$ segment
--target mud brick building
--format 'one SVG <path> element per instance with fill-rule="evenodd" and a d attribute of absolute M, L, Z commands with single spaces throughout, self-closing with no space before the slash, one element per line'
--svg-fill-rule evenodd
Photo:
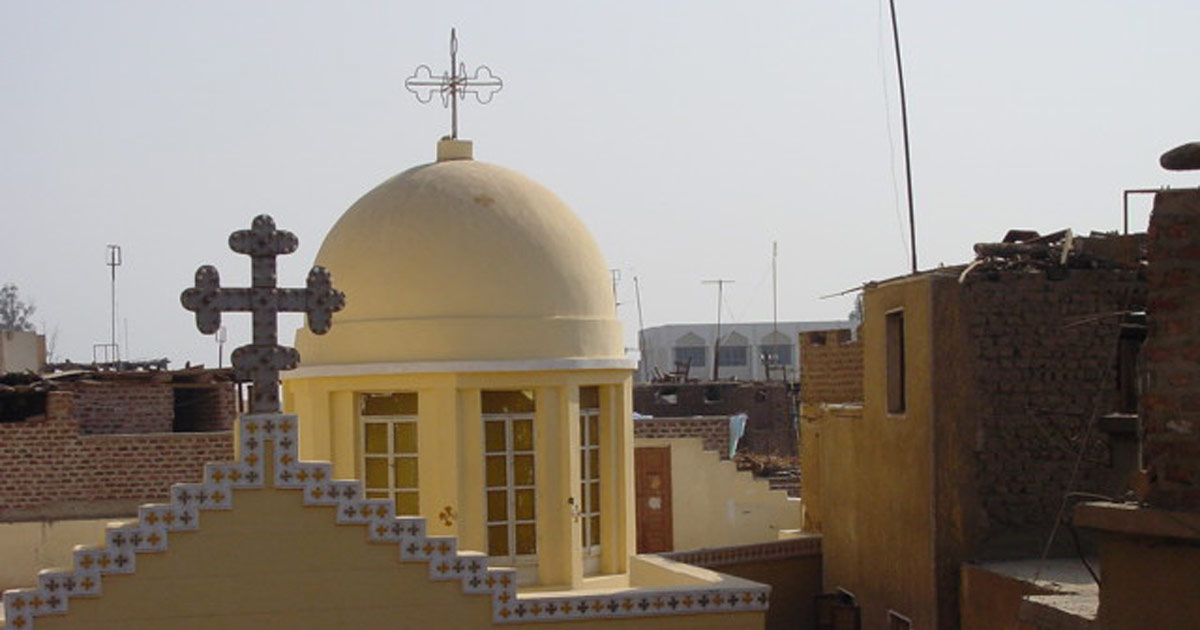
<path fill-rule="evenodd" d="M 795 422 L 796 394 L 794 386 L 781 381 L 758 382 L 714 381 L 710 382 L 659 383 L 635 386 L 634 391 L 634 410 L 639 414 L 654 417 L 657 423 L 669 419 L 676 421 L 675 428 L 681 431 L 716 431 L 710 427 L 703 429 L 685 429 L 680 423 L 696 416 L 723 416 L 728 427 L 728 417 L 741 413 L 748 414 L 747 423 L 739 448 L 751 454 L 789 457 L 797 455 Z M 638 420 L 636 426 L 642 426 L 647 420 Z"/>
<path fill-rule="evenodd" d="M 1112 496 L 1126 489 L 1131 470 L 1121 468 L 1109 435 L 1099 429 L 1101 418 L 1137 406 L 1136 374 L 1147 300 L 1144 235 L 1075 237 L 1066 233 L 977 246 L 979 257 L 972 265 L 940 269 L 866 285 L 864 289 L 864 321 L 860 345 L 807 339 L 800 350 L 803 375 L 801 435 L 805 524 L 824 533 L 824 589 L 853 593 L 864 627 L 884 627 L 892 617 L 909 620 L 913 627 L 958 628 L 965 563 L 1038 558 L 1057 519 L 1067 492 L 1084 492 Z M 861 397 L 856 402 L 852 382 L 861 355 Z M 1052 553 L 1075 554 L 1065 533 Z"/>
<path fill-rule="evenodd" d="M 6 472 L 0 480 L 0 522 L 89 517 L 111 517 L 135 513 L 137 504 L 166 498 L 171 483 L 201 477 L 204 462 L 230 458 L 233 452 L 231 427 L 236 416 L 236 390 L 229 370 L 153 370 L 116 372 L 80 371 L 39 376 L 11 374 L 3 376 L 0 388 L 0 468 Z"/>

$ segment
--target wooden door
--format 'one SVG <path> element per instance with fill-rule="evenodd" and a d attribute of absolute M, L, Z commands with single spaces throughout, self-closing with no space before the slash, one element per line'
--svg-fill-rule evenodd
<path fill-rule="evenodd" d="M 672 497 L 671 484 L 671 460 L 669 447 L 643 447 L 635 449 L 637 553 L 653 553 L 673 551 Z"/>

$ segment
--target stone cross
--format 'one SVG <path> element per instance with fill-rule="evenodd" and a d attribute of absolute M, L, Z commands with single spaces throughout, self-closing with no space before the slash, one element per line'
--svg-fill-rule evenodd
<path fill-rule="evenodd" d="M 474 76 L 468 76 L 465 64 L 457 62 L 457 52 L 458 44 L 455 29 L 452 29 L 450 43 L 451 60 L 449 73 L 443 72 L 442 77 L 434 77 L 430 68 L 425 65 L 418 66 L 411 77 L 405 80 L 405 87 L 416 95 L 420 103 L 429 103 L 435 94 L 440 94 L 444 106 L 451 106 L 452 120 L 451 139 L 457 139 L 457 105 L 459 100 L 464 100 L 467 93 L 474 94 L 479 104 L 487 104 L 503 86 L 503 81 L 494 75 L 488 66 L 482 65 L 476 69 Z"/>
<path fill-rule="evenodd" d="M 308 275 L 306 288 L 277 288 L 276 256 L 295 252 L 299 240 L 290 232 L 276 229 L 273 219 L 267 215 L 260 215 L 254 219 L 250 230 L 239 230 L 230 235 L 229 244 L 233 251 L 251 256 L 252 263 L 251 288 L 221 288 L 217 269 L 209 265 L 200 266 L 195 275 L 195 287 L 183 291 L 181 301 L 185 309 L 195 312 L 198 329 L 205 334 L 215 333 L 220 328 L 222 312 L 251 312 L 253 317 L 253 343 L 236 349 L 230 357 L 239 379 L 254 382 L 250 408 L 252 413 L 275 413 L 280 411 L 278 388 L 279 371 L 295 368 L 300 359 L 297 349 L 277 344 L 277 314 L 281 312 L 304 312 L 309 327 L 316 335 L 329 331 L 333 313 L 342 309 L 345 302 L 345 294 L 332 288 L 330 274 L 324 267 L 314 266 Z"/>

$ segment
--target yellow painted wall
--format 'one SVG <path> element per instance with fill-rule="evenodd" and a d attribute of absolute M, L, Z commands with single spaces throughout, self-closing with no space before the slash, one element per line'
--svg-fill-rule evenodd
<path fill-rule="evenodd" d="M 1200 547 L 1195 538 L 1186 542 L 1177 539 L 1122 536 L 1106 533 L 1100 545 L 1102 578 L 1099 618 L 1105 630 L 1132 630 L 1146 628 L 1200 628 Z"/>
<path fill-rule="evenodd" d="M 1023 598 L 1028 595 L 1053 593 L 1053 591 L 1039 587 L 1029 581 L 998 573 L 979 566 L 964 564 L 961 568 L 961 594 L 960 621 L 962 630 L 1037 630 L 1036 625 L 1018 620 Z"/>
<path fill-rule="evenodd" d="M 931 284 L 922 276 L 889 282 L 864 292 L 864 403 L 861 418 L 832 418 L 819 423 L 820 515 L 823 537 L 825 591 L 844 589 L 854 594 L 863 610 L 863 628 L 885 628 L 889 608 L 910 618 L 914 628 L 937 628 L 933 605 L 935 601 L 933 531 L 932 395 L 928 376 L 933 369 Z M 904 309 L 907 378 L 906 409 L 901 415 L 886 412 L 886 312 Z M 802 430 L 819 428 L 806 421 Z"/>
<path fill-rule="evenodd" d="M 721 565 L 718 569 L 723 573 L 771 585 L 772 591 L 770 608 L 767 612 L 765 627 L 769 630 L 815 630 L 815 618 L 814 597 L 822 592 L 821 570 L 822 558 L 820 554 Z"/>
<path fill-rule="evenodd" d="M 601 572 L 625 573 L 636 543 L 631 475 L 632 464 L 631 371 L 611 369 L 607 370 L 537 370 L 496 372 L 365 374 L 292 378 L 284 380 L 284 406 L 303 418 L 299 445 L 301 459 L 332 461 L 335 478 L 361 478 L 360 428 L 356 419 L 359 393 L 407 391 L 419 393 L 418 416 L 420 507 L 431 535 L 457 535 L 464 549 L 486 550 L 481 390 L 534 390 L 536 402 L 535 431 L 539 563 L 536 580 L 539 585 L 578 587 L 584 577 L 580 522 L 570 518 L 568 499 L 578 501 L 580 473 L 578 454 L 578 388 L 598 385 L 601 393 L 601 497 L 603 518 Z M 448 521 L 438 517 L 443 512 L 457 515 Z"/>
<path fill-rule="evenodd" d="M 490 626 L 492 605 L 489 595 L 464 595 L 459 581 L 430 582 L 426 563 L 399 564 L 395 544 L 368 544 L 363 526 L 336 526 L 332 507 L 304 507 L 296 490 L 238 490 L 233 511 L 205 511 L 200 531 L 172 533 L 167 553 L 139 554 L 135 574 L 105 576 L 101 598 L 72 598 L 68 615 L 38 617 L 38 630 L 74 628 L 124 630 L 257 629 L 265 626 L 295 628 L 474 628 Z M 555 623 L 552 628 L 761 628 L 763 612 Z M 508 627 L 549 627 L 544 624 L 504 624 Z"/>
<path fill-rule="evenodd" d="M 113 519 L 86 519 L 82 520 L 67 520 L 0 523 L 0 583 L 0 591 L 12 588 L 21 588 L 35 585 L 37 572 L 46 568 L 55 567 L 70 568 L 73 564 L 73 549 L 75 545 L 98 545 L 104 542 L 105 526 Z"/>
<path fill-rule="evenodd" d="M 770 490 L 768 481 L 755 479 L 749 471 L 738 471 L 733 460 L 721 460 L 717 452 L 703 450 L 701 438 L 657 438 L 635 440 L 635 447 L 670 447 L 671 453 L 672 507 L 674 550 L 684 550 L 778 541 L 780 530 L 799 528 L 801 515 L 800 500 L 789 498 L 784 490 Z"/>

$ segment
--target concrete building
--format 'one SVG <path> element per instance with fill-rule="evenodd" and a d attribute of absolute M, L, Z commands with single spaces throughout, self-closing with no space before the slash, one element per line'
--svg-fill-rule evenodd
<path fill-rule="evenodd" d="M 838 321 L 725 323 L 720 326 L 719 378 L 747 381 L 774 380 L 796 380 L 798 365 L 797 338 L 801 332 L 850 328 L 849 321 Z M 712 378 L 717 330 L 716 324 L 671 324 L 646 328 L 641 333 L 641 357 L 637 377 L 640 383 L 650 382 L 661 376 L 674 373 L 679 365 L 691 365 L 686 378 L 703 380 Z"/>

